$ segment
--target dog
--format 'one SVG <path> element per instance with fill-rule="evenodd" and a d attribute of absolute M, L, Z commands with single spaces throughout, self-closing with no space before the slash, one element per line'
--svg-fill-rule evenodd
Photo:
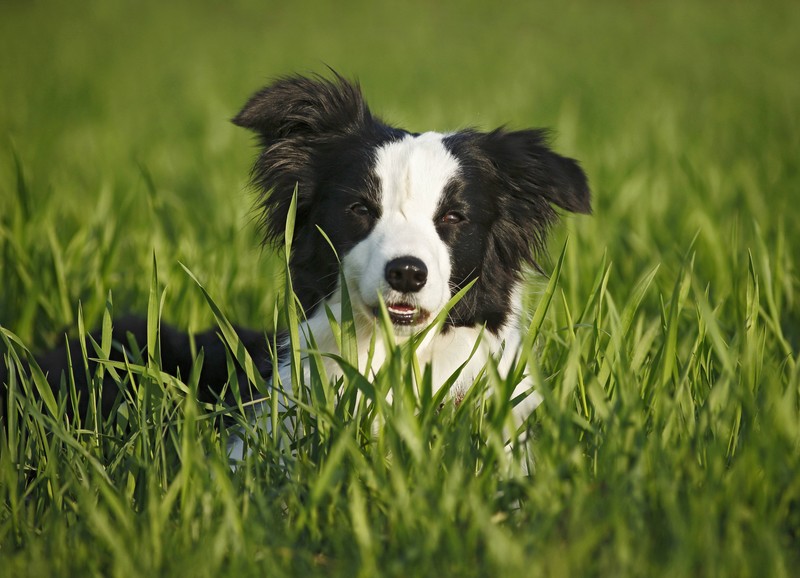
<path fill-rule="evenodd" d="M 523 283 L 526 270 L 539 268 L 534 258 L 544 247 L 548 231 L 557 219 L 556 207 L 573 213 L 591 213 L 588 181 L 578 162 L 551 151 L 546 129 L 414 133 L 387 124 L 371 113 L 358 85 L 334 73 L 333 78 L 301 76 L 282 77 L 254 94 L 232 122 L 255 133 L 260 149 L 251 174 L 258 193 L 257 209 L 265 243 L 280 249 L 285 243 L 286 220 L 294 206 L 294 223 L 289 268 L 293 288 L 304 313 L 301 324 L 301 350 L 310 334 L 318 351 L 339 354 L 329 315 L 341 322 L 344 288 L 349 299 L 356 335 L 360 371 L 369 377 L 386 361 L 387 345 L 374 335 L 380 316 L 387 315 L 396 340 L 402 341 L 418 334 L 445 312 L 443 320 L 421 340 L 415 351 L 421 365 L 430 366 L 434 393 L 459 370 L 453 393 L 471 384 L 491 357 L 502 376 L 514 365 L 523 336 Z M 216 399 L 229 377 L 225 344 L 214 330 L 191 337 L 165 324 L 160 333 L 162 370 L 187 377 L 193 369 L 191 341 L 205 352 L 198 395 L 203 402 Z M 265 332 L 234 328 L 258 370 L 269 383 L 273 372 L 278 371 L 286 388 L 292 387 L 285 346 L 274 365 Z M 80 343 L 76 340 L 37 359 L 53 388 L 57 388 L 69 357 L 81 360 Z M 115 322 L 113 336 L 118 344 L 146 343 L 147 324 L 143 319 L 127 318 Z M 512 411 L 521 423 L 541 400 L 526 377 L 514 389 L 514 396 L 526 397 Z M 116 399 L 116 388 L 104 387 L 103 409 L 109 411 Z M 87 387 L 86 371 L 74 372 L 78 389 Z M 115 347 L 112 360 L 132 357 L 125 347 Z M 244 456 L 245 446 L 240 440 L 230 453 L 235 460 Z M 444 312 L 452 297 L 466 289 L 464 296 Z M 244 368 L 237 366 L 239 381 L 246 381 Z M 332 362 L 328 375 L 341 372 Z M 374 348 L 367 367 L 369 347 Z"/>

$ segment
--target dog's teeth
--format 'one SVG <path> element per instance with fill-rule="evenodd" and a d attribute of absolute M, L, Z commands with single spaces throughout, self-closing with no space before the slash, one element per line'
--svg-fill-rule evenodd
<path fill-rule="evenodd" d="M 396 325 L 415 325 L 423 321 L 427 316 L 419 308 L 410 304 L 399 303 L 395 304 L 387 304 L 387 308 L 391 321 Z"/>

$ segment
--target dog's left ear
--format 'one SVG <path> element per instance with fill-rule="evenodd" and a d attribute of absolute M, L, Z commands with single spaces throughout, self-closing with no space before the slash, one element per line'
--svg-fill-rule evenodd
<path fill-rule="evenodd" d="M 498 129 L 483 136 L 482 147 L 493 163 L 501 180 L 505 181 L 509 188 L 525 195 L 535 194 L 568 211 L 587 214 L 591 213 L 591 195 L 586 176 L 577 161 L 557 154 L 548 147 L 548 132 L 542 129 L 513 131 Z"/>

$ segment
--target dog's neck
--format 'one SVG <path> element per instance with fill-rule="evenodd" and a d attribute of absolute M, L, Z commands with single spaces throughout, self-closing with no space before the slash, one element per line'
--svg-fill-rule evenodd
<path fill-rule="evenodd" d="M 415 347 L 416 358 L 422 368 L 430 366 L 434 394 L 448 383 L 452 383 L 451 395 L 458 396 L 461 391 L 473 383 L 491 358 L 495 359 L 500 377 L 505 377 L 514 364 L 518 356 L 521 342 L 522 290 L 517 286 L 511 293 L 512 304 L 511 313 L 507 322 L 497 330 L 492 331 L 481 325 L 465 326 L 444 326 L 432 328 Z M 329 378 L 340 376 L 343 369 L 326 353 L 337 357 L 342 355 L 328 315 L 330 311 L 340 328 L 342 321 L 342 304 L 341 293 L 338 289 L 302 323 L 300 329 L 301 346 L 306 352 L 313 347 L 323 355 L 325 368 Z M 373 377 L 386 361 L 390 348 L 386 343 L 378 320 L 372 314 L 353 306 L 353 317 L 355 328 L 359 371 L 369 378 Z M 402 344 L 410 338 L 399 334 L 394 342 Z M 452 379 L 457 372 L 456 380 Z"/>

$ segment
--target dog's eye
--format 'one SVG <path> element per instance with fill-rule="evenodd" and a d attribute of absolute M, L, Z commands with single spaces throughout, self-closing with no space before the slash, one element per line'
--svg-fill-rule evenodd
<path fill-rule="evenodd" d="M 371 215 L 372 213 L 368 206 L 361 202 L 357 202 L 350 206 L 349 209 L 352 213 L 358 216 L 366 217 Z"/>
<path fill-rule="evenodd" d="M 460 223 L 466 219 L 462 214 L 455 211 L 449 211 L 441 216 L 439 219 L 439 223 L 449 225 Z"/>

